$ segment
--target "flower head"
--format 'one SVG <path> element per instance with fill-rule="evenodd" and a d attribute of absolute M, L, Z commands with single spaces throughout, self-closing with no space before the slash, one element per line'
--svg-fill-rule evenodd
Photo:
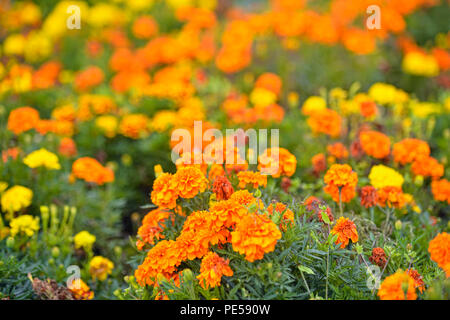
<path fill-rule="evenodd" d="M 365 207 L 365 208 L 369 208 L 375 206 L 377 203 L 378 197 L 376 188 L 372 186 L 364 186 L 361 190 L 361 205 Z"/>
<path fill-rule="evenodd" d="M 358 241 L 358 234 L 356 229 L 356 225 L 349 219 L 344 217 L 340 217 L 337 221 L 336 224 L 331 231 L 332 234 L 337 234 L 338 236 L 337 241 L 336 239 L 336 244 L 340 244 L 340 248 L 345 248 L 348 244 L 350 239 L 354 243 Z"/>
<path fill-rule="evenodd" d="M 112 271 L 114 267 L 114 263 L 108 259 L 101 256 L 97 256 L 93 257 L 89 264 L 89 272 L 94 280 L 97 279 L 101 281 L 102 281 L 106 280 L 107 276 L 112 273 Z"/>
<path fill-rule="evenodd" d="M 281 237 L 281 233 L 275 224 L 268 218 L 262 215 L 254 214 L 250 214 L 245 216 L 237 223 L 235 231 L 231 232 L 231 242 L 234 250 L 242 254 L 245 254 L 245 259 L 251 262 L 263 258 L 264 254 L 273 251 L 277 242 Z"/>
<path fill-rule="evenodd" d="M 176 201 L 178 197 L 178 191 L 175 185 L 175 180 L 174 176 L 168 173 L 163 173 L 153 182 L 153 189 L 151 193 L 151 199 L 154 204 L 162 208 L 172 209 L 176 207 Z"/>
<path fill-rule="evenodd" d="M 23 215 L 18 217 L 11 220 L 10 225 L 10 230 L 11 236 L 14 236 L 18 234 L 24 234 L 29 237 L 33 236 L 35 232 L 36 232 L 40 229 L 39 222 L 39 217 L 34 217 L 30 215 Z"/>
<path fill-rule="evenodd" d="M 18 134 L 29 130 L 35 128 L 39 121 L 40 120 L 38 111 L 36 109 L 29 107 L 21 107 L 15 109 L 11 111 L 8 118 L 7 129 L 18 135 Z"/>
<path fill-rule="evenodd" d="M 369 258 L 370 262 L 371 262 L 376 265 L 383 269 L 387 262 L 386 257 L 385 251 L 382 248 L 378 247 L 372 249 L 372 254 Z"/>
<path fill-rule="evenodd" d="M 90 300 L 94 298 L 94 292 L 90 290 L 89 286 L 81 279 L 76 279 L 78 280 L 74 280 L 68 285 L 68 289 L 73 293 L 74 299 L 79 300 Z"/>
<path fill-rule="evenodd" d="M 25 157 L 23 161 L 27 166 L 31 168 L 44 167 L 48 169 L 57 170 L 61 168 L 58 158 L 54 153 L 50 152 L 43 148 L 34 151 Z"/>
<path fill-rule="evenodd" d="M 431 186 L 433 196 L 435 200 L 440 201 L 447 201 L 448 204 L 450 204 L 450 182 L 446 179 L 442 179 L 440 180 L 436 180 L 432 181 Z"/>
<path fill-rule="evenodd" d="M 78 249 L 82 248 L 86 251 L 91 251 L 92 247 L 96 240 L 96 237 L 88 232 L 89 231 L 81 231 L 74 236 L 74 240 L 75 248 Z"/>
<path fill-rule="evenodd" d="M 232 185 L 228 179 L 224 176 L 219 176 L 215 178 L 213 185 L 213 189 L 212 189 L 216 196 L 217 201 L 218 200 L 228 200 L 230 197 L 234 192 L 233 186 Z"/>
<path fill-rule="evenodd" d="M 428 251 L 430 254 L 431 259 L 437 263 L 439 267 L 443 269 L 446 273 L 447 277 L 450 277 L 450 234 L 446 233 L 447 232 L 443 232 L 438 234 L 435 238 L 431 240 L 429 244 Z"/>
<path fill-rule="evenodd" d="M 366 154 L 375 158 L 380 159 L 386 158 L 390 153 L 390 140 L 388 136 L 380 132 L 368 130 L 360 133 L 360 136 L 359 136 L 362 148 Z"/>
<path fill-rule="evenodd" d="M 377 294 L 381 300 L 417 300 L 417 295 L 415 291 L 415 284 L 414 279 L 405 272 L 399 269 L 396 273 L 385 278 L 381 284 Z"/>
<path fill-rule="evenodd" d="M 12 187 L 3 193 L 1 197 L 1 204 L 3 212 L 8 212 L 10 211 L 15 212 L 19 211 L 24 208 L 28 207 L 31 203 L 33 195 L 33 193 L 31 189 L 21 186 L 17 185 Z"/>
<path fill-rule="evenodd" d="M 76 160 L 72 165 L 72 173 L 74 177 L 85 180 L 87 182 L 92 182 L 101 185 L 114 181 L 114 172 L 110 169 L 101 165 L 96 159 L 88 157 L 83 157 Z"/>
<path fill-rule="evenodd" d="M 210 252 L 203 257 L 200 268 L 200 273 L 197 277 L 201 286 L 205 289 L 212 288 L 219 286 L 221 281 L 222 276 L 232 276 L 233 272 L 228 265 L 230 260 L 222 258 L 214 252 Z"/>
<path fill-rule="evenodd" d="M 350 166 L 346 164 L 341 165 L 339 164 L 333 164 L 327 172 L 324 177 L 324 181 L 327 185 L 325 186 L 324 191 L 332 196 L 333 200 L 338 202 L 339 200 L 340 195 L 342 202 L 349 202 L 356 194 L 356 186 L 358 179 L 356 172 L 354 172 Z"/>
<path fill-rule="evenodd" d="M 208 185 L 208 181 L 200 169 L 192 166 L 188 166 L 184 167 L 180 167 L 177 171 L 173 177 L 175 185 L 177 191 L 179 196 L 183 198 L 192 198 L 196 196 L 199 192 L 204 192 Z"/>
<path fill-rule="evenodd" d="M 372 186 L 378 189 L 388 186 L 399 187 L 400 189 L 403 184 L 404 179 L 400 173 L 393 169 L 383 165 L 376 165 L 371 168 L 369 175 L 370 182 Z"/>
<path fill-rule="evenodd" d="M 250 185 L 254 188 L 258 188 L 259 186 L 266 187 L 267 183 L 267 175 L 262 175 L 262 174 L 258 172 L 248 171 L 241 171 L 237 174 L 239 181 L 239 188 L 242 188 L 241 189 L 246 187 L 246 185 Z"/>
<path fill-rule="evenodd" d="M 430 148 L 427 142 L 417 139 L 412 138 L 408 138 L 394 144 L 393 147 L 392 153 L 394 157 L 394 161 L 399 163 L 403 165 L 407 163 L 411 163 L 419 157 L 422 156 L 429 156 L 430 152 Z"/>

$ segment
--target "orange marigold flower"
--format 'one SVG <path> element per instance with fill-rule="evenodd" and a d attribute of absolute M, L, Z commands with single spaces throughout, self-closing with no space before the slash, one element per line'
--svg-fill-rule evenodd
<path fill-rule="evenodd" d="M 232 227 L 244 217 L 248 214 L 247 210 L 244 206 L 233 200 L 229 199 L 230 200 L 219 201 L 210 207 L 210 211 L 211 215 L 210 219 L 213 221 L 216 226 Z"/>
<path fill-rule="evenodd" d="M 94 292 L 90 290 L 89 286 L 81 279 L 77 279 L 79 280 L 72 280 L 72 282 L 68 285 L 68 289 L 72 292 L 74 299 L 79 300 L 90 300 L 94 298 Z"/>
<path fill-rule="evenodd" d="M 258 200 L 260 209 L 264 209 L 264 205 L 261 200 L 258 199 L 253 196 L 248 190 L 244 189 L 243 190 L 239 190 L 235 192 L 231 195 L 230 200 L 234 201 L 242 205 L 247 206 L 257 202 Z"/>
<path fill-rule="evenodd" d="M 417 300 L 417 295 L 415 289 L 415 283 L 413 278 L 409 276 L 406 272 L 400 270 L 396 272 L 396 273 L 385 278 L 381 284 L 377 294 L 381 300 Z"/>
<path fill-rule="evenodd" d="M 378 111 L 377 108 L 376 103 L 372 101 L 364 101 L 360 103 L 360 111 L 362 116 L 366 118 L 371 118 L 377 115 Z"/>
<path fill-rule="evenodd" d="M 441 268 L 446 272 L 446 276 L 450 278 L 450 234 L 446 233 L 447 232 L 443 232 L 438 234 L 435 238 L 431 240 L 429 244 L 428 251 L 432 260 L 436 262 L 440 268 Z"/>
<path fill-rule="evenodd" d="M 448 204 L 450 204 L 450 182 L 446 179 L 442 179 L 440 180 L 436 180 L 432 181 L 431 186 L 433 196 L 435 200 L 440 201 L 447 201 Z"/>
<path fill-rule="evenodd" d="M 247 171 L 241 171 L 237 174 L 239 181 L 239 188 L 244 188 L 249 184 L 254 188 L 258 188 L 259 186 L 266 187 L 267 183 L 267 175 L 263 175 L 259 172 Z"/>
<path fill-rule="evenodd" d="M 153 182 L 153 188 L 151 194 L 151 199 L 154 204 L 162 208 L 172 209 L 176 207 L 176 201 L 179 195 L 174 176 L 168 173 L 163 173 Z"/>
<path fill-rule="evenodd" d="M 262 73 L 257 79 L 255 83 L 255 87 L 259 88 L 263 88 L 268 90 L 274 93 L 278 96 L 280 94 L 282 86 L 282 82 L 281 78 L 277 75 L 273 73 Z"/>
<path fill-rule="evenodd" d="M 422 293 L 423 293 L 425 289 L 425 285 L 421 275 L 419 274 L 417 270 L 413 269 L 407 269 L 406 272 L 410 277 L 414 279 L 415 287 L 416 288 Z"/>
<path fill-rule="evenodd" d="M 350 239 L 354 243 L 358 241 L 358 234 L 356 229 L 356 225 L 349 219 L 344 217 L 340 217 L 337 221 L 336 224 L 331 231 L 332 234 L 336 234 L 339 236 L 338 237 L 335 243 L 337 244 L 341 244 L 340 248 L 345 248 L 348 244 Z"/>
<path fill-rule="evenodd" d="M 251 262 L 263 258 L 264 254 L 273 251 L 275 248 L 276 243 L 281 237 L 281 232 L 273 222 L 266 216 L 255 214 L 249 214 L 244 217 L 237 223 L 235 231 L 231 232 L 231 242 L 234 250 L 242 254 L 245 254 L 245 259 Z"/>
<path fill-rule="evenodd" d="M 314 155 L 311 160 L 313 167 L 313 171 L 316 176 L 319 176 L 320 173 L 326 170 L 327 165 L 326 161 L 325 156 L 323 153 L 319 153 L 319 154 Z"/>
<path fill-rule="evenodd" d="M 179 252 L 176 241 L 170 240 L 162 240 L 155 245 L 148 253 L 143 263 L 139 266 L 135 272 L 135 276 L 137 281 L 141 286 L 157 284 L 159 274 L 165 278 L 170 279 L 176 271 L 176 267 L 181 263 L 179 256 Z"/>
<path fill-rule="evenodd" d="M 157 34 L 158 30 L 158 26 L 155 20 L 150 16 L 142 16 L 137 19 L 134 22 L 132 27 L 132 31 L 134 36 L 139 39 L 148 39 Z"/>
<path fill-rule="evenodd" d="M 140 251 L 145 244 L 154 244 L 155 237 L 157 240 L 165 238 L 161 233 L 165 227 L 164 221 L 170 216 L 170 212 L 166 210 L 158 208 L 151 211 L 143 218 L 141 227 L 138 230 L 138 237 L 140 238 L 137 242 L 137 246 Z"/>
<path fill-rule="evenodd" d="M 218 176 L 214 181 L 213 185 L 213 189 L 212 189 L 216 196 L 217 201 L 218 200 L 228 200 L 233 193 L 234 191 L 233 187 L 229 180 L 224 176 Z"/>
<path fill-rule="evenodd" d="M 372 254 L 369 258 L 369 261 L 376 265 L 377 265 L 383 269 L 387 262 L 385 251 L 382 248 L 378 247 L 374 248 L 373 247 Z"/>
<path fill-rule="evenodd" d="M 24 107 L 20 107 L 15 109 L 10 112 L 8 119 L 7 128 L 11 131 L 17 135 L 21 133 L 29 130 L 35 128 L 39 121 L 40 120 L 38 111 L 31 107 L 26 106 Z"/>
<path fill-rule="evenodd" d="M 324 133 L 332 137 L 337 137 L 341 134 L 342 119 L 340 115 L 334 110 L 330 109 L 315 110 L 307 120 L 307 124 L 309 125 L 311 129 L 314 134 Z"/>
<path fill-rule="evenodd" d="M 422 156 L 430 156 L 430 148 L 427 142 L 417 139 L 412 138 L 408 138 L 394 144 L 393 147 L 392 153 L 394 157 L 394 161 L 399 163 L 403 165 L 407 163 L 410 163 Z"/>
<path fill-rule="evenodd" d="M 348 158 L 349 154 L 349 153 L 346 147 L 341 143 L 338 142 L 327 146 L 327 150 L 329 154 L 337 159 L 344 159 Z"/>
<path fill-rule="evenodd" d="M 348 164 L 333 164 L 327 172 L 324 177 L 324 182 L 327 184 L 324 189 L 326 193 L 330 194 L 335 202 L 339 202 L 339 197 L 341 197 L 342 202 L 348 202 L 355 197 L 356 193 L 356 185 L 358 181 L 357 175 Z"/>
<path fill-rule="evenodd" d="M 210 182 L 213 182 L 218 176 L 222 176 L 225 175 L 225 171 L 223 167 L 223 165 L 217 164 L 212 164 L 209 170 L 208 174 L 208 178 Z"/>
<path fill-rule="evenodd" d="M 102 166 L 96 159 L 88 157 L 83 157 L 76 160 L 72 165 L 72 173 L 74 177 L 84 180 L 87 182 L 92 182 L 101 185 L 114 181 L 114 172 L 109 168 Z"/>
<path fill-rule="evenodd" d="M 377 203 L 378 199 L 377 190 L 372 186 L 364 186 L 361 190 L 360 194 L 361 200 L 361 205 L 365 207 L 365 208 L 369 208 L 375 206 Z"/>
<path fill-rule="evenodd" d="M 375 158 L 380 159 L 386 158 L 390 152 L 390 140 L 388 136 L 382 133 L 375 131 L 370 130 L 361 132 L 359 136 L 362 148 L 366 154 Z"/>
<path fill-rule="evenodd" d="M 203 257 L 200 268 L 200 274 L 196 277 L 199 281 L 201 287 L 205 289 L 212 288 L 219 286 L 221 281 L 222 276 L 232 276 L 233 272 L 229 266 L 229 259 L 225 259 L 213 252 L 209 252 L 208 254 Z"/>
<path fill-rule="evenodd" d="M 100 84 L 104 79 L 104 75 L 103 70 L 96 66 L 91 66 L 86 69 L 82 71 L 79 72 L 76 76 L 74 82 L 74 86 L 77 91 L 86 91 Z"/>
<path fill-rule="evenodd" d="M 258 168 L 262 173 L 266 173 L 270 174 L 275 178 L 282 176 L 286 176 L 290 177 L 295 173 L 297 166 L 297 161 L 296 157 L 292 154 L 285 148 L 267 148 L 261 156 L 258 157 Z"/>
<path fill-rule="evenodd" d="M 185 167 L 180 167 L 175 174 L 173 178 L 174 184 L 179 196 L 183 198 L 192 198 L 196 196 L 200 192 L 204 192 L 208 185 L 208 181 L 200 169 L 190 166 Z"/>
<path fill-rule="evenodd" d="M 438 179 L 443 176 L 444 172 L 444 166 L 438 162 L 435 158 L 428 156 L 418 156 L 414 161 L 411 166 L 412 172 L 416 175 L 420 175 L 426 177 L 430 177 L 434 179 Z"/>
<path fill-rule="evenodd" d="M 77 148 L 74 140 L 68 137 L 63 137 L 65 138 L 62 138 L 59 145 L 58 152 L 62 155 L 66 157 L 72 157 L 76 155 L 77 153 Z"/>
<path fill-rule="evenodd" d="M 391 207 L 398 208 L 398 209 L 402 208 L 406 205 L 407 199 L 405 195 L 400 187 L 391 186 L 387 186 L 377 190 L 377 202 L 381 207 L 385 207 L 386 205 L 391 208 Z"/>
<path fill-rule="evenodd" d="M 195 258 L 204 256 L 208 250 L 210 244 L 213 245 L 226 243 L 229 238 L 229 232 L 224 225 L 225 219 L 221 220 L 219 215 L 212 212 L 204 211 L 195 211 L 188 216 L 183 226 L 181 234 L 177 239 L 177 242 L 184 242 L 186 256 L 182 256 L 186 259 L 191 260 Z"/>
<path fill-rule="evenodd" d="M 119 127 L 119 132 L 125 136 L 130 138 L 137 139 L 141 137 L 146 136 L 148 133 L 149 120 L 147 116 L 143 114 L 130 114 L 123 117 L 120 122 Z"/>

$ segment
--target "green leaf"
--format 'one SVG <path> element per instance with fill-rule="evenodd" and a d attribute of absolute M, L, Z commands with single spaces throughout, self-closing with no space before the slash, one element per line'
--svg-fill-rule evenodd
<path fill-rule="evenodd" d="M 298 269 L 302 272 L 304 272 L 308 274 L 314 275 L 315 274 L 313 270 L 310 268 L 302 265 L 298 265 Z"/>

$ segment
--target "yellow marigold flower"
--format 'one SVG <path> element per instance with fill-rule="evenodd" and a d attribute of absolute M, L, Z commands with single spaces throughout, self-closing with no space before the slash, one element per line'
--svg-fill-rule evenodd
<path fill-rule="evenodd" d="M 96 127 L 100 129 L 104 134 L 105 136 L 109 138 L 113 138 L 116 134 L 118 125 L 118 120 L 115 116 L 111 115 L 103 115 L 96 118 L 95 123 Z"/>
<path fill-rule="evenodd" d="M 21 34 L 12 34 L 7 37 L 4 42 L 3 46 L 3 50 L 4 54 L 8 56 L 15 55 L 23 55 L 25 48 L 26 44 L 26 40 L 24 36 Z"/>
<path fill-rule="evenodd" d="M 387 104 L 396 102 L 397 98 L 397 89 L 392 85 L 384 83 L 374 83 L 370 88 L 368 92 L 369 96 L 376 102 L 380 104 Z"/>
<path fill-rule="evenodd" d="M 313 112 L 326 109 L 326 100 L 319 96 L 311 96 L 307 98 L 302 107 L 302 113 L 306 115 L 311 115 Z"/>
<path fill-rule="evenodd" d="M 38 231 L 40 227 L 39 224 L 39 217 L 34 217 L 30 215 L 23 215 L 18 217 L 11 220 L 10 225 L 10 230 L 11 236 L 14 236 L 20 233 L 20 234 L 24 234 L 30 237 L 34 235 L 34 233 Z"/>
<path fill-rule="evenodd" d="M 254 89 L 253 90 L 250 95 L 250 100 L 253 105 L 258 106 L 267 106 L 272 104 L 276 102 L 277 97 L 276 94 L 271 91 L 268 90 L 263 88 L 258 87 Z"/>
<path fill-rule="evenodd" d="M 281 239 L 281 233 L 276 224 L 267 217 L 263 215 L 255 214 L 248 214 L 239 221 L 237 222 L 235 231 L 231 232 L 231 241 L 233 250 L 245 255 L 245 259 L 251 262 L 262 259 L 265 253 L 272 252 L 275 248 L 277 240 Z"/>
<path fill-rule="evenodd" d="M 405 272 L 400 270 L 394 274 L 390 276 L 386 277 L 382 283 L 377 293 L 381 300 L 416 300 L 417 296 L 415 288 L 415 283 L 414 279 Z"/>
<path fill-rule="evenodd" d="M 439 75 L 439 67 L 438 63 L 433 55 L 424 54 L 420 52 L 413 51 L 406 54 L 404 58 L 402 63 L 402 67 L 403 71 L 410 74 L 428 77 L 433 77 Z"/>
<path fill-rule="evenodd" d="M 215 287 L 220 286 L 221 279 L 223 275 L 232 277 L 233 273 L 232 269 L 228 266 L 229 262 L 229 259 L 225 259 L 213 252 L 210 252 L 204 256 L 202 260 L 200 269 L 200 273 L 197 277 L 202 288 L 206 289 Z"/>
<path fill-rule="evenodd" d="M 82 248 L 86 251 L 87 251 L 91 250 L 93 245 L 96 240 L 96 237 L 88 232 L 89 231 L 81 231 L 74 236 L 74 240 L 75 248 L 78 249 Z"/>
<path fill-rule="evenodd" d="M 446 272 L 446 276 L 450 278 L 450 234 L 446 233 L 447 232 L 443 232 L 438 234 L 435 238 L 430 241 L 428 251 L 432 260 L 436 262 L 440 268 L 441 268 Z"/>
<path fill-rule="evenodd" d="M 16 212 L 24 208 L 28 207 L 31 203 L 33 195 L 32 190 L 22 186 L 17 185 L 12 187 L 8 191 L 4 192 L 1 198 L 1 202 L 2 210 L 5 212 L 11 211 Z"/>
<path fill-rule="evenodd" d="M 338 236 L 337 241 L 336 239 L 336 244 L 340 244 L 340 248 L 345 248 L 348 244 L 350 239 L 353 243 L 354 243 L 358 241 L 358 235 L 357 231 L 356 226 L 350 219 L 344 217 L 341 217 L 337 220 L 336 224 L 331 231 L 332 234 L 337 234 Z"/>
<path fill-rule="evenodd" d="M 33 63 L 42 61 L 50 55 L 52 51 L 53 47 L 52 41 L 42 32 L 32 32 L 27 38 L 25 45 L 24 52 L 25 57 L 26 61 Z"/>
<path fill-rule="evenodd" d="M 128 114 L 123 117 L 119 125 L 119 132 L 125 136 L 130 138 L 137 139 L 148 135 L 149 119 L 146 115 L 142 114 Z"/>
<path fill-rule="evenodd" d="M 77 279 L 79 280 L 74 280 L 68 285 L 68 289 L 72 292 L 73 295 L 76 300 L 90 300 L 94 298 L 94 292 L 90 290 L 89 286 L 81 279 Z"/>
<path fill-rule="evenodd" d="M 159 132 L 164 132 L 176 123 L 177 123 L 177 112 L 169 110 L 164 110 L 156 113 L 151 121 L 150 126 L 151 129 L 156 131 Z"/>
<path fill-rule="evenodd" d="M 196 196 L 200 192 L 204 192 L 208 185 L 208 181 L 200 169 L 192 166 L 187 166 L 185 167 L 180 167 L 177 171 L 173 177 L 174 182 L 179 196 L 183 198 L 192 198 Z"/>
<path fill-rule="evenodd" d="M 59 170 L 61 167 L 59 163 L 58 157 L 53 153 L 48 151 L 44 148 L 34 151 L 25 157 L 23 161 L 27 166 L 31 168 L 44 167 L 48 169 Z"/>
<path fill-rule="evenodd" d="M 369 176 L 370 182 L 372 186 L 378 189 L 388 186 L 398 187 L 401 188 L 403 184 L 404 179 L 400 173 L 393 169 L 383 165 L 377 165 L 372 167 Z"/>
<path fill-rule="evenodd" d="M 108 259 L 104 257 L 100 256 L 94 256 L 90 262 L 89 267 L 89 272 L 94 280 L 97 279 L 101 281 L 102 281 L 106 280 L 107 276 L 112 273 L 112 271 L 114 267 L 114 263 Z"/>

